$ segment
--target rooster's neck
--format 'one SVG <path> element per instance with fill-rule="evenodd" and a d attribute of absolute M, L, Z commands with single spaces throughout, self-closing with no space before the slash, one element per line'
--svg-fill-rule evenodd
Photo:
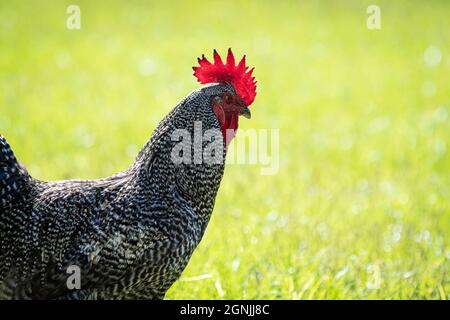
<path fill-rule="evenodd" d="M 195 109 L 191 106 L 180 104 L 159 124 L 148 141 L 140 152 L 132 169 L 139 175 L 139 179 L 145 187 L 140 190 L 145 193 L 151 204 L 156 201 L 161 202 L 161 198 L 167 205 L 176 200 L 182 200 L 191 206 L 202 225 L 203 231 L 209 221 L 223 174 L 226 151 L 226 147 L 222 143 L 220 146 L 222 155 L 221 160 L 214 163 L 207 163 L 206 158 L 198 162 L 198 150 L 194 150 L 199 146 L 192 145 L 190 155 L 182 163 L 174 156 L 176 148 L 180 148 L 180 139 L 176 139 L 176 131 L 182 129 L 187 130 L 186 139 L 192 138 L 192 143 L 194 143 L 197 128 L 196 124 L 201 119 L 202 127 L 199 135 L 203 136 L 207 130 L 218 129 L 219 135 L 218 123 L 212 112 L 208 116 L 213 117 L 209 119 L 203 114 L 195 113 Z M 203 142 L 200 148 L 208 145 Z M 204 154 L 200 151 L 200 157 Z"/>

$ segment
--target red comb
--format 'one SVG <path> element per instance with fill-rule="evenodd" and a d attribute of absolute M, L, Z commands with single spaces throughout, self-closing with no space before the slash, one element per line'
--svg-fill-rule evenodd
<path fill-rule="evenodd" d="M 214 62 L 213 64 L 206 59 L 204 55 L 198 59 L 199 67 L 193 67 L 194 75 L 200 83 L 204 84 L 217 82 L 221 83 L 225 82 L 231 84 L 235 89 L 238 94 L 247 106 L 253 102 L 256 95 L 256 82 L 254 77 L 252 77 L 253 68 L 247 71 L 248 67 L 245 62 L 245 54 L 237 65 L 235 65 L 235 59 L 230 47 L 228 51 L 226 63 L 224 64 L 219 54 L 214 49 Z"/>

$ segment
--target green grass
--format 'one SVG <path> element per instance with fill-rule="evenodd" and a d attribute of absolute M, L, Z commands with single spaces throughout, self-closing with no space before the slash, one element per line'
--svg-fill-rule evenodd
<path fill-rule="evenodd" d="M 81 8 L 82 30 L 71 31 L 65 28 L 66 7 L 74 1 L 21 1 L 0 3 L 0 131 L 11 143 L 19 159 L 26 164 L 33 176 L 41 179 L 98 178 L 126 169 L 159 121 L 180 99 L 197 86 L 190 69 L 198 55 L 232 47 L 237 55 L 248 53 L 248 62 L 256 67 L 259 94 L 251 108 L 253 120 L 241 122 L 241 128 L 274 128 L 280 131 L 280 171 L 274 176 L 260 176 L 260 167 L 253 165 L 231 165 L 227 166 L 209 228 L 181 278 L 166 295 L 171 299 L 450 299 L 450 293 L 450 115 L 450 2 L 445 1 L 377 1 L 382 11 L 382 30 L 376 31 L 366 29 L 366 8 L 373 1 L 302 1 L 191 2 L 146 4 L 142 1 L 105 2 L 75 1 Z M 443 58 L 437 66 L 429 66 L 424 61 L 424 52 L 431 44 L 439 48 Z M 434 83 L 435 92 L 425 89 Z"/>

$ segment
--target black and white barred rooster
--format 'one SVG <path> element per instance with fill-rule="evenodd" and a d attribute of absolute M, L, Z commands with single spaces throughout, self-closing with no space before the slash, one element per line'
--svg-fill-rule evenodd
<path fill-rule="evenodd" d="M 202 237 L 211 215 L 223 173 L 226 150 L 238 127 L 238 115 L 250 117 L 249 106 L 256 96 L 256 83 L 245 63 L 245 55 L 236 66 L 233 54 L 229 49 L 226 64 L 214 50 L 214 63 L 209 62 L 204 56 L 199 60 L 199 66 L 192 69 L 199 82 L 207 85 L 191 93 L 172 110 L 160 123 L 129 169 L 107 178 L 89 181 L 72 181 L 46 182 L 32 178 L 18 161 L 4 137 L 0 135 L 0 298 L 9 299 L 162 299 L 168 289 L 179 277 Z M 219 132 L 220 147 L 223 157 L 212 163 L 193 161 L 195 151 L 184 154 L 182 162 L 174 160 L 174 149 L 181 141 L 173 138 L 175 130 L 183 129 L 193 138 L 195 123 L 201 123 L 201 134 L 213 129 Z M 76 265 L 80 273 L 80 286 L 75 288 L 67 286 L 68 269 Z M 195 146 L 189 146 L 188 151 L 194 150 Z M 202 148 L 209 141 L 202 141 Z"/>

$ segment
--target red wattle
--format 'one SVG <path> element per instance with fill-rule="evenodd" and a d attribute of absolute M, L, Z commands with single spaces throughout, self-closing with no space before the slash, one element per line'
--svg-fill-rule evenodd
<path fill-rule="evenodd" d="M 235 136 L 238 126 L 238 119 L 239 115 L 236 113 L 231 113 L 225 114 L 225 113 L 221 105 L 214 105 L 212 109 L 218 119 L 224 141 L 227 147 L 231 141 Z"/>

